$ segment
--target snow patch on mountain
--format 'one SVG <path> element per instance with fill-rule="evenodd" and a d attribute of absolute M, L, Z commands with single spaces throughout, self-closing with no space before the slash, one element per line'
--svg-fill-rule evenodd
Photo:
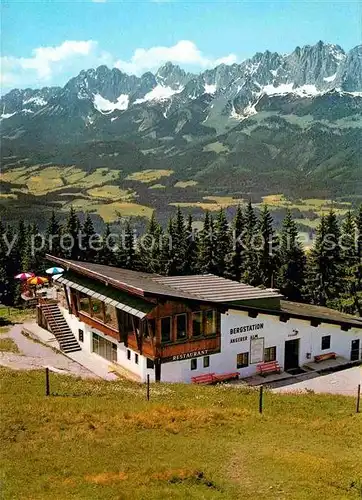
<path fill-rule="evenodd" d="M 328 77 L 323 78 L 323 80 L 327 82 L 331 82 L 335 80 L 337 73 L 334 73 L 334 74 Z"/>
<path fill-rule="evenodd" d="M 213 94 L 215 93 L 217 89 L 216 85 L 211 85 L 205 84 L 204 89 L 205 89 L 205 93 L 208 94 Z"/>
<path fill-rule="evenodd" d="M 134 101 L 134 104 L 139 104 L 145 102 L 154 100 L 158 101 L 165 100 L 170 98 L 175 94 L 182 92 L 183 88 L 184 87 L 178 88 L 180 89 L 175 90 L 170 87 L 166 87 L 159 84 L 155 87 L 142 98 L 138 99 Z"/>
<path fill-rule="evenodd" d="M 109 114 L 116 110 L 120 110 L 122 111 L 128 109 L 129 101 L 129 96 L 125 94 L 122 94 L 118 97 L 116 102 L 112 102 L 106 99 L 99 94 L 95 94 L 93 102 L 95 109 L 96 109 L 103 114 Z"/>
<path fill-rule="evenodd" d="M 3 119 L 7 119 L 15 115 L 17 113 L 15 112 L 13 113 L 4 113 L 0 115 L 0 118 Z"/>
<path fill-rule="evenodd" d="M 282 95 L 290 93 L 301 96 L 312 96 L 319 95 L 321 92 L 318 91 L 315 85 L 309 85 L 307 84 L 293 89 L 293 83 L 289 83 L 287 84 L 282 84 L 276 87 L 272 85 L 267 85 L 262 88 L 262 92 L 268 95 Z"/>
<path fill-rule="evenodd" d="M 32 103 L 39 106 L 45 106 L 47 105 L 47 101 L 44 99 L 40 97 L 32 97 L 23 102 L 23 104 L 27 104 Z"/>

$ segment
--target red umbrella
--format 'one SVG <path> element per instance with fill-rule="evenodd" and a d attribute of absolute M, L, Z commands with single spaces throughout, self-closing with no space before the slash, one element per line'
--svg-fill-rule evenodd
<path fill-rule="evenodd" d="M 33 276 L 35 277 L 30 277 L 27 281 L 28 284 L 31 285 L 42 285 L 48 282 L 48 278 L 37 276 Z"/>
<path fill-rule="evenodd" d="M 20 279 L 22 281 L 28 280 L 30 278 L 34 277 L 35 275 L 34 273 L 30 272 L 24 272 L 15 276 L 15 279 Z"/>

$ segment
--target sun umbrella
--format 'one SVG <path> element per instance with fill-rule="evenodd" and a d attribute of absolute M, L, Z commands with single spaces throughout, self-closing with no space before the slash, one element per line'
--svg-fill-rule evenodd
<path fill-rule="evenodd" d="M 35 274 L 31 272 L 24 272 L 15 276 L 15 279 L 19 279 L 23 281 L 24 281 L 35 276 Z"/>
<path fill-rule="evenodd" d="M 47 275 L 48 274 L 53 275 L 60 274 L 64 272 L 64 269 L 60 267 L 52 267 L 46 270 Z"/>
<path fill-rule="evenodd" d="M 27 282 L 30 285 L 40 285 L 44 284 L 48 282 L 48 278 L 36 276 L 35 276 L 28 279 Z"/>

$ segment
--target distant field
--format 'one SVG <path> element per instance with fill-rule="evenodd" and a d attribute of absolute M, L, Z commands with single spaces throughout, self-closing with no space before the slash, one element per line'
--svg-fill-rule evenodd
<path fill-rule="evenodd" d="M 62 210 L 67 212 L 72 205 L 77 211 L 86 211 L 92 213 L 96 213 L 102 217 L 105 222 L 112 222 L 116 220 L 120 217 L 143 217 L 150 218 L 153 212 L 152 208 L 135 203 L 118 201 L 107 203 L 96 202 L 88 199 L 81 198 L 73 200 L 62 207 Z"/>
<path fill-rule="evenodd" d="M 175 183 L 174 187 L 179 188 L 184 188 L 196 186 L 198 183 L 199 182 L 192 180 L 188 180 L 190 181 L 179 181 L 176 183 Z"/>
<path fill-rule="evenodd" d="M 121 189 L 119 186 L 111 185 L 105 185 L 103 186 L 94 188 L 87 190 L 87 194 L 95 198 L 102 198 L 110 200 L 119 200 L 121 199 L 126 200 L 130 200 L 134 199 L 135 195 L 135 191 Z"/>
<path fill-rule="evenodd" d="M 258 413 L 258 391 L 232 386 L 201 387 L 175 384 L 151 385 L 151 401 L 146 401 L 145 386 L 125 381 L 82 380 L 51 373 L 50 380 L 51 397 L 44 397 L 44 372 L 20 372 L 0 369 L 2 380 L 1 388 L 2 416 L 0 420 L 2 487 L 2 499 L 7 500 L 83 499 L 88 500 L 153 500 L 168 499 L 191 500 L 267 500 L 319 500 L 323 499 L 356 500 L 361 498 L 362 486 L 361 453 L 362 415 L 355 415 L 355 399 L 351 397 L 310 394 L 302 395 L 282 395 L 265 392 L 263 416 Z"/>
<path fill-rule="evenodd" d="M 155 181 L 163 177 L 169 177 L 174 173 L 173 170 L 152 169 L 148 169 L 130 174 L 125 178 L 128 180 L 137 181 L 143 183 L 150 183 Z"/>
<path fill-rule="evenodd" d="M 181 208 L 199 208 L 203 210 L 217 211 L 221 208 L 226 208 L 230 206 L 236 206 L 245 202 L 240 199 L 235 199 L 231 197 L 213 196 L 205 196 L 201 199 L 206 200 L 202 202 L 197 201 L 195 202 L 186 202 L 170 203 L 171 206 L 178 206 Z"/>

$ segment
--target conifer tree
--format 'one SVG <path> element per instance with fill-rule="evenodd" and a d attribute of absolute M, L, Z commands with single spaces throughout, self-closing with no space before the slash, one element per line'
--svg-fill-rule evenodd
<path fill-rule="evenodd" d="M 97 255 L 99 250 L 100 244 L 100 239 L 97 237 L 92 220 L 89 213 L 87 213 L 82 229 L 81 234 L 81 245 L 79 251 L 79 258 L 84 261 L 93 262 L 97 260 Z"/>
<path fill-rule="evenodd" d="M 198 237 L 197 233 L 193 228 L 193 222 L 192 215 L 189 213 L 187 226 L 186 231 L 186 244 L 185 265 L 184 272 L 188 275 L 193 275 L 199 273 L 198 264 Z"/>
<path fill-rule="evenodd" d="M 230 231 L 224 209 L 220 209 L 217 216 L 215 223 L 215 248 L 214 253 L 215 269 L 215 273 L 219 276 L 223 277 L 226 272 L 226 268 L 228 260 L 228 257 L 231 252 L 231 244 Z"/>
<path fill-rule="evenodd" d="M 138 256 L 136 249 L 134 231 L 129 221 L 127 221 L 124 231 L 124 237 L 122 243 L 119 245 L 117 258 L 118 262 L 118 266 L 131 270 L 139 270 L 140 266 Z"/>
<path fill-rule="evenodd" d="M 336 302 L 336 307 L 342 311 L 351 314 L 362 314 L 362 290 L 359 290 L 359 275 L 358 246 L 357 229 L 355 221 L 350 210 L 348 211 L 345 219 L 342 225 L 341 238 L 341 250 L 342 272 L 343 285 L 340 300 Z"/>
<path fill-rule="evenodd" d="M 250 200 L 245 211 L 244 221 L 245 227 L 245 245 L 244 258 L 242 264 L 242 281 L 251 285 L 256 286 L 261 284 L 262 280 L 258 263 L 258 249 L 260 246 L 260 242 L 258 236 L 257 219 Z"/>
<path fill-rule="evenodd" d="M 173 257 L 173 252 L 174 230 L 174 221 L 172 217 L 171 217 L 168 222 L 167 228 L 163 235 L 161 239 L 160 256 L 160 273 L 164 275 L 170 275 L 174 274 Z"/>
<path fill-rule="evenodd" d="M 200 232 L 199 243 L 199 268 L 201 273 L 212 273 L 216 273 L 215 253 L 216 240 L 215 239 L 214 222 L 212 217 L 208 210 L 207 212 L 206 210 L 203 228 Z"/>
<path fill-rule="evenodd" d="M 267 205 L 264 205 L 260 215 L 258 228 L 261 239 L 261 247 L 258 253 L 259 257 L 258 259 L 260 275 L 261 275 L 261 281 L 264 286 L 269 287 L 273 286 L 274 276 L 276 269 L 277 256 L 274 250 L 274 238 L 275 236 L 273 226 L 273 220 Z"/>
<path fill-rule="evenodd" d="M 61 239 L 62 229 L 54 210 L 52 213 L 48 223 L 45 235 L 45 245 L 46 253 L 59 257 L 61 257 L 64 255 L 61 246 Z"/>
<path fill-rule="evenodd" d="M 101 264 L 110 266 L 117 265 L 117 257 L 115 249 L 115 241 L 112 235 L 109 223 L 106 223 L 105 230 L 100 243 L 100 248 L 97 257 L 97 262 Z"/>
<path fill-rule="evenodd" d="M 174 228 L 173 234 L 172 245 L 172 275 L 183 275 L 185 272 L 186 262 L 185 264 L 186 256 L 186 248 L 187 244 L 186 237 L 186 230 L 184 217 L 180 208 L 181 207 L 177 207 L 177 211 L 175 219 L 173 228 Z"/>
<path fill-rule="evenodd" d="M 71 206 L 64 228 L 62 238 L 64 243 L 67 248 L 64 249 L 64 252 L 67 258 L 74 260 L 78 260 L 80 255 L 79 243 L 80 233 L 80 223 L 73 206 Z"/>
<path fill-rule="evenodd" d="M 138 249 L 141 268 L 146 272 L 159 273 L 161 264 L 160 245 L 162 237 L 162 229 L 155 216 L 155 212 L 153 212 L 145 233 L 141 239 Z"/>
<path fill-rule="evenodd" d="M 229 256 L 227 264 L 226 276 L 230 279 L 240 282 L 242 277 L 242 269 L 244 257 L 244 250 L 243 246 L 245 242 L 245 235 L 244 233 L 245 229 L 245 225 L 244 216 L 240 205 L 238 205 L 233 223 L 232 242 L 232 250 Z"/>
<path fill-rule="evenodd" d="M 323 216 L 317 230 L 317 234 L 315 244 L 310 253 L 308 261 L 308 290 L 311 301 L 316 304 L 324 306 L 329 305 L 333 306 L 338 298 L 343 287 L 341 262 L 339 242 L 340 231 L 335 214 L 332 210 L 327 216 Z"/>
<path fill-rule="evenodd" d="M 305 256 L 304 251 L 298 237 L 298 230 L 296 224 L 292 218 L 291 212 L 288 209 L 286 216 L 283 221 L 282 229 L 280 237 L 280 250 L 279 254 L 280 264 L 277 276 L 277 286 L 285 297 L 293 301 L 301 301 L 302 297 L 302 292 L 304 288 L 305 270 Z"/>
<path fill-rule="evenodd" d="M 8 304 L 9 294 L 10 290 L 9 289 L 9 278 L 7 274 L 7 262 L 8 258 L 7 251 L 7 246 L 5 240 L 6 234 L 6 230 L 0 219 L 0 303 Z"/>

